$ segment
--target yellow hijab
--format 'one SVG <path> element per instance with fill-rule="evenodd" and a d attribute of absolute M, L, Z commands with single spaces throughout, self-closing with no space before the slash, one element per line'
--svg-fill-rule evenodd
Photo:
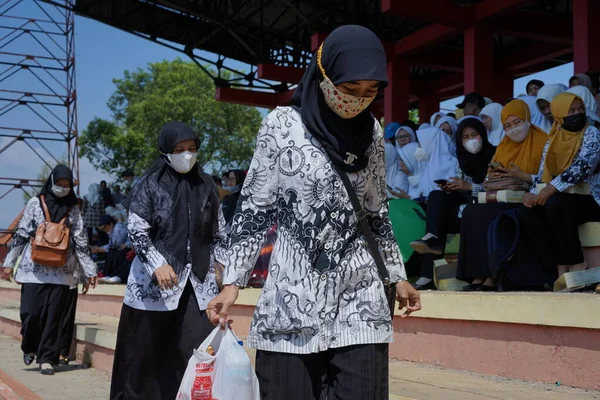
<path fill-rule="evenodd" d="M 531 124 L 528 135 L 524 141 L 520 143 L 515 142 L 506 135 L 498 145 L 493 161 L 500 162 L 506 169 L 512 164 L 517 166 L 524 172 L 530 174 L 537 174 L 541 163 L 543 150 L 548 139 L 548 135 L 535 125 Z M 506 122 L 506 119 L 510 116 L 517 117 L 524 121 L 531 122 L 531 114 L 528 105 L 523 100 L 516 99 L 505 105 L 501 114 L 501 119 L 503 126 Z"/>
<path fill-rule="evenodd" d="M 560 174 L 572 164 L 581 146 L 587 125 L 580 132 L 570 132 L 562 128 L 563 119 L 568 116 L 573 101 L 577 99 L 583 103 L 583 99 L 574 94 L 567 91 L 556 96 L 549 105 L 554 118 L 554 123 L 549 134 L 550 138 L 550 145 L 548 149 L 542 179 L 543 182 L 549 182 L 556 176 Z"/>

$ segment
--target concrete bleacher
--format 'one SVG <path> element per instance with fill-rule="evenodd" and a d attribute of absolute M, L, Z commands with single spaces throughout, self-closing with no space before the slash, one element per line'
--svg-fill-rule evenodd
<path fill-rule="evenodd" d="M 598 247 L 600 252 L 600 222 L 590 222 L 580 225 L 579 230 L 579 235 L 581 244 L 583 248 L 591 248 Z M 454 235 L 451 241 L 447 244 L 445 252 L 447 254 L 457 254 L 459 251 L 460 235 Z M 600 263 L 597 264 L 600 266 Z"/>
<path fill-rule="evenodd" d="M 390 357 L 394 360 L 409 361 L 499 376 L 552 383 L 559 381 L 565 385 L 600 390 L 600 340 L 600 297 L 586 294 L 422 292 L 423 310 L 408 319 L 401 319 L 397 314 L 394 322 L 395 340 L 390 349 Z M 99 287 L 86 296 L 79 296 L 76 335 L 78 357 L 90 360 L 95 368 L 109 371 L 112 367 L 118 321 L 124 290 L 122 285 Z M 18 309 L 20 294 L 19 286 L 13 283 L 0 282 L 0 331 L 19 338 L 20 322 Z M 240 298 L 231 313 L 237 332 L 243 339 L 247 337 L 250 321 L 260 293 L 260 289 L 245 289 L 240 292 Z"/>

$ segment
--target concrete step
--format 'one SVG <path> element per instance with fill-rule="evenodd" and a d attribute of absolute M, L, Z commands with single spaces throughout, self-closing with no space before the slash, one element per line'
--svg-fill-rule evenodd
<path fill-rule="evenodd" d="M 40 376 L 35 368 L 26 367 L 22 364 L 19 342 L 14 339 L 19 337 L 20 322 L 18 301 L 0 297 L 0 331 L 13 337 L 0 337 L 0 368 L 44 399 L 82 399 L 84 393 L 86 399 L 107 399 L 115 344 L 118 318 L 110 316 L 78 311 L 76 320 L 77 360 L 91 362 L 93 369 L 85 371 L 76 365 L 66 368 L 63 372 L 56 375 L 67 382 L 78 380 L 75 384 L 63 384 L 50 381 L 52 385 L 45 384 L 50 378 Z M 510 379 L 442 368 L 408 362 L 392 361 L 390 365 L 390 400 L 482 400 L 486 399 L 535 400 L 557 400 L 600 399 L 600 392 Z M 89 379 L 95 382 L 93 392 L 78 391 L 78 386 L 87 387 L 83 382 Z M 255 350 L 247 349 L 250 359 L 254 362 Z M 3 378 L 0 373 L 0 391 Z"/>

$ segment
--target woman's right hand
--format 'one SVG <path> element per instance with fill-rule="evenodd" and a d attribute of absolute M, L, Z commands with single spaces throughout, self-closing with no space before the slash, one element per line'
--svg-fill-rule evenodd
<path fill-rule="evenodd" d="M 405 175 L 410 176 L 413 174 L 403 161 L 400 160 L 399 162 L 400 166 L 400 169 Z"/>
<path fill-rule="evenodd" d="M 13 270 L 12 268 L 7 267 L 3 267 L 1 271 L 1 278 L 10 282 Z"/>
<path fill-rule="evenodd" d="M 159 286 L 164 290 L 170 289 L 179 284 L 177 276 L 171 266 L 166 264 L 154 270 L 154 275 L 156 279 Z"/>
<path fill-rule="evenodd" d="M 228 322 L 228 309 L 234 304 L 238 297 L 239 293 L 239 287 L 234 285 L 225 285 L 222 291 L 208 304 L 207 311 L 209 319 L 214 325 L 220 324 L 224 325 L 227 320 Z"/>

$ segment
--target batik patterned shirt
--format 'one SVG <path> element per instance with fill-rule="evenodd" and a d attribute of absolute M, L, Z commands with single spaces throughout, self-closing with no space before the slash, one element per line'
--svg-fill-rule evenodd
<path fill-rule="evenodd" d="M 200 281 L 192 272 L 191 264 L 186 265 L 180 277 L 178 285 L 166 290 L 161 289 L 153 279 L 154 271 L 158 268 L 168 263 L 164 257 L 153 244 L 149 234 L 151 228 L 148 222 L 134 213 L 129 213 L 128 228 L 130 239 L 137 254 L 145 254 L 146 262 L 141 261 L 139 257 L 135 257 L 130 270 L 124 300 L 124 304 L 137 309 L 155 311 L 169 311 L 177 309 L 182 294 L 188 281 L 192 284 L 200 310 L 205 310 L 208 304 L 219 292 L 214 265 L 215 261 L 222 264 L 226 261 L 227 238 L 225 231 L 225 220 L 221 211 L 219 209 L 219 227 L 211 247 L 210 267 L 204 281 Z"/>
<path fill-rule="evenodd" d="M 600 171 L 598 171 L 600 162 L 600 131 L 591 125 L 586 128 L 581 146 L 572 164 L 550 182 L 559 192 L 564 192 L 575 185 L 586 182 L 590 184 L 591 194 L 594 198 L 596 202 L 600 205 Z M 541 183 L 541 178 L 543 174 L 547 154 L 550 144 L 550 140 L 545 146 L 539 172 L 534 181 L 532 189 L 532 193 L 537 193 L 536 184 Z"/>
<path fill-rule="evenodd" d="M 66 265 L 62 267 L 47 267 L 34 263 L 31 258 L 31 240 L 40 224 L 44 223 L 45 217 L 38 197 L 33 197 L 28 202 L 20 221 L 9 252 L 4 263 L 4 267 L 14 267 L 20 255 L 23 255 L 15 276 L 15 281 L 19 283 L 54 284 L 71 286 L 76 283 L 74 277 L 76 273 L 87 278 L 96 276 L 96 266 L 90 256 L 87 235 L 81 215 L 78 207 L 73 207 L 69 212 L 67 222 L 70 227 L 70 246 Z"/>
<path fill-rule="evenodd" d="M 255 154 L 242 190 L 233 222 L 228 260 L 223 283 L 245 286 L 267 237 L 270 228 L 277 223 L 277 236 L 269 265 L 269 273 L 255 311 L 248 340 L 250 347 L 269 351 L 307 354 L 351 345 L 392 342 L 393 338 L 392 322 L 381 279 L 364 237 L 358 228 L 358 221 L 344 185 L 322 146 L 305 128 L 298 112 L 291 107 L 279 107 L 267 116 L 260 127 Z M 383 136 L 379 123 L 375 122 L 373 133 L 374 140 L 367 152 L 368 166 L 360 172 L 348 174 L 365 212 L 392 281 L 396 282 L 407 279 L 404 267 L 388 216 Z"/>

